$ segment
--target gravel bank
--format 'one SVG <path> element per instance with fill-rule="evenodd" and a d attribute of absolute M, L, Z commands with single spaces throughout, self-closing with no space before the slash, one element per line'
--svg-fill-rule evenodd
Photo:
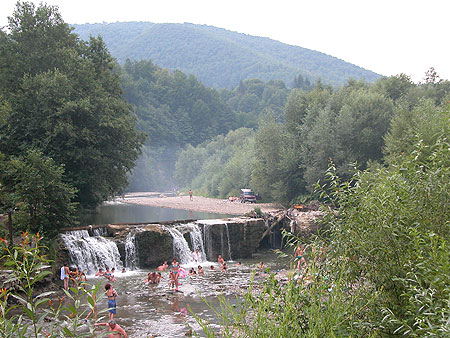
<path fill-rule="evenodd" d="M 243 215 L 251 211 L 256 207 L 260 208 L 264 212 L 271 212 L 283 209 L 281 206 L 270 203 L 240 203 L 239 201 L 231 202 L 227 200 L 221 199 L 208 198 L 199 196 L 194 196 L 192 202 L 188 196 L 164 197 L 149 198 L 143 197 L 134 197 L 129 196 L 123 201 L 127 203 L 145 205 L 169 208 L 188 210 L 216 213 L 235 215 Z"/>

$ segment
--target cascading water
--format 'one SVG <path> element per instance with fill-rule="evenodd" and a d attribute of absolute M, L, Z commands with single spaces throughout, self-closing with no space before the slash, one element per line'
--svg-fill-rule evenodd
<path fill-rule="evenodd" d="M 178 229 L 174 228 L 167 228 L 171 235 L 173 239 L 173 248 L 174 252 L 173 252 L 175 257 L 178 257 L 181 264 L 186 264 L 191 262 L 192 260 L 192 252 L 191 252 L 188 244 L 182 233 Z"/>
<path fill-rule="evenodd" d="M 106 228 L 102 227 L 103 228 L 97 228 L 92 230 L 93 236 L 107 236 L 107 232 Z"/>
<path fill-rule="evenodd" d="M 203 237 L 200 227 L 194 223 L 189 223 L 187 224 L 181 224 L 177 226 L 171 227 L 166 228 L 172 236 L 173 240 L 174 256 L 179 258 L 181 264 L 189 264 L 195 262 L 194 255 L 195 250 L 198 250 L 198 262 L 202 262 L 206 260 L 206 255 L 204 250 Z M 192 248 L 190 247 L 183 234 L 187 232 L 190 234 Z"/>
<path fill-rule="evenodd" d="M 206 260 L 206 254 L 205 254 L 203 238 L 202 234 L 201 229 L 197 224 L 191 223 L 187 225 L 190 230 L 190 236 L 191 240 L 192 248 L 193 251 L 198 250 L 198 257 L 196 257 L 193 253 L 193 258 L 198 262 L 202 262 Z"/>
<path fill-rule="evenodd" d="M 138 264 L 137 259 L 136 242 L 135 238 L 135 234 L 134 232 L 130 232 L 127 236 L 125 242 L 125 266 L 127 270 L 134 270 L 136 269 Z"/>
<path fill-rule="evenodd" d="M 212 243 L 211 226 L 210 224 L 203 224 L 203 242 L 204 244 L 206 257 L 204 258 L 208 259 L 208 257 L 212 257 L 213 253 Z"/>
<path fill-rule="evenodd" d="M 228 225 L 229 224 L 225 223 L 225 228 L 227 236 L 228 252 L 228 256 L 230 261 L 232 261 L 231 250 L 231 246 L 229 230 Z"/>
<path fill-rule="evenodd" d="M 69 253 L 70 263 L 76 266 L 80 271 L 84 271 L 88 274 L 93 274 L 100 268 L 105 269 L 106 266 L 120 270 L 122 269 L 122 264 L 116 243 L 101 236 L 90 237 L 87 230 L 80 230 L 78 231 L 71 231 L 61 235 L 61 237 Z"/>

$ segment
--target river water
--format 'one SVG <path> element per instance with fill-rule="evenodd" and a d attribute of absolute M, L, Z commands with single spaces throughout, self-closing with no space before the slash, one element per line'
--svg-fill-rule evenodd
<path fill-rule="evenodd" d="M 215 306 L 219 305 L 217 295 L 222 295 L 231 302 L 236 302 L 236 297 L 246 291 L 253 275 L 257 283 L 262 282 L 267 275 L 256 267 L 260 261 L 264 262 L 265 267 L 275 272 L 289 268 L 289 261 L 285 258 L 280 258 L 271 251 L 256 252 L 251 259 L 243 259 L 240 266 L 233 261 L 226 262 L 229 268 L 227 272 L 221 272 L 218 263 L 205 261 L 200 263 L 205 271 L 205 276 L 187 276 L 179 280 L 183 283 L 179 288 L 180 292 L 169 291 L 169 281 L 168 272 L 163 272 L 161 283 L 157 285 L 147 285 L 144 281 L 151 270 L 140 270 L 128 271 L 124 273 L 116 272 L 116 281 L 112 284 L 118 294 L 117 303 L 117 314 L 115 318 L 118 324 L 125 329 L 129 337 L 133 338 L 150 337 L 154 336 L 164 338 L 186 337 L 187 332 L 190 328 L 202 337 L 206 337 L 190 312 L 191 311 L 203 319 L 208 321 L 219 330 L 218 322 L 213 311 L 205 302 Z M 157 222 L 191 219 L 217 219 L 230 217 L 226 215 L 206 213 L 113 202 L 104 204 L 93 213 L 85 216 L 82 221 L 82 225 L 93 224 Z M 88 282 L 93 284 L 101 281 L 101 291 L 109 281 L 102 277 L 88 276 Z M 105 309 L 108 301 L 104 298 L 99 300 L 99 309 Z M 192 262 L 181 266 L 187 270 L 195 266 Z M 107 321 L 107 312 L 104 317 L 103 321 Z M 99 329 L 99 334 L 106 331 Z M 215 269 L 210 269 L 211 264 Z"/>
<path fill-rule="evenodd" d="M 258 262 L 263 261 L 266 268 L 274 272 L 288 268 L 289 262 L 284 258 L 280 258 L 272 252 L 267 251 L 254 254 L 253 258 L 242 260 L 239 266 L 234 262 L 227 262 L 229 267 L 227 272 L 222 272 L 216 262 L 202 262 L 201 264 L 205 270 L 205 276 L 187 276 L 181 279 L 180 292 L 169 291 L 168 284 L 168 272 L 162 272 L 163 278 L 159 285 L 148 285 L 144 282 L 149 270 L 139 270 L 123 273 L 116 273 L 116 281 L 112 283 L 119 296 L 117 298 L 117 313 L 115 317 L 117 323 L 125 329 L 129 337 L 139 338 L 156 336 L 163 338 L 185 337 L 186 333 L 190 328 L 202 337 L 206 337 L 190 312 L 191 310 L 201 318 L 208 321 L 219 331 L 218 322 L 211 308 L 206 304 L 204 300 L 213 305 L 218 306 L 218 295 L 222 295 L 231 302 L 235 302 L 238 295 L 246 291 L 253 275 L 256 283 L 260 283 L 267 275 L 266 272 L 262 272 L 257 268 Z M 106 279 L 98 277 L 90 277 L 88 283 L 94 283 L 101 281 L 103 287 L 107 283 Z M 99 310 L 107 307 L 105 297 L 99 303 Z M 188 271 L 191 265 L 183 265 Z M 215 270 L 209 270 L 212 264 Z"/>
<path fill-rule="evenodd" d="M 222 218 L 233 217 L 233 215 L 210 213 L 195 211 L 176 209 L 124 203 L 119 201 L 106 203 L 100 206 L 94 211 L 84 214 L 79 221 L 81 226 L 102 224 L 125 223 L 161 222 L 177 220 L 198 219 L 218 219 Z"/>

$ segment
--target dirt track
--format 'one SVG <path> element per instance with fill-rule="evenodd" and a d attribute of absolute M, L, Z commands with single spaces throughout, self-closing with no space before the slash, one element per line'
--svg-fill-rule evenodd
<path fill-rule="evenodd" d="M 125 200 L 126 203 L 146 205 L 161 207 L 180 209 L 206 212 L 236 215 L 243 215 L 251 211 L 256 207 L 260 208 L 264 212 L 270 212 L 283 209 L 281 206 L 269 203 L 241 203 L 238 201 L 232 202 L 222 199 L 207 198 L 199 196 L 194 196 L 191 202 L 189 196 L 163 197 L 150 198 L 142 197 L 132 197 L 129 195 Z"/>

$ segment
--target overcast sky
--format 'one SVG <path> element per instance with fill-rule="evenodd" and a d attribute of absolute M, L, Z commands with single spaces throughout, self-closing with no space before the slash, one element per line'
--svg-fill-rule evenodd
<path fill-rule="evenodd" d="M 185 22 L 210 25 L 252 35 L 267 37 L 286 43 L 307 48 L 328 54 L 386 76 L 404 73 L 412 77 L 415 82 L 423 80 L 425 71 L 433 66 L 442 79 L 450 79 L 450 55 L 449 30 L 450 1 L 446 0 L 303 0 L 124 0 L 46 0 L 47 4 L 58 5 L 64 20 L 71 24 L 126 21 L 145 21 L 157 23 L 181 23 Z M 12 14 L 16 0 L 0 0 L 0 26 L 7 24 L 7 17 Z M 37 5 L 41 0 L 33 0 Z"/>

